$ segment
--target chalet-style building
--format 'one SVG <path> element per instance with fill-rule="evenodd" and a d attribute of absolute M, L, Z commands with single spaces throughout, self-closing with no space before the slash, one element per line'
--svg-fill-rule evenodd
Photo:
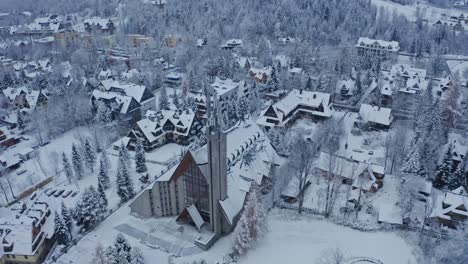
<path fill-rule="evenodd" d="M 141 118 L 141 113 L 144 113 L 148 110 L 155 110 L 156 106 L 155 97 L 146 86 L 127 83 L 121 83 L 108 78 L 107 80 L 102 80 L 99 88 L 94 90 L 91 96 L 91 102 L 94 108 L 97 109 L 99 101 L 103 103 L 113 112 L 118 113 L 126 119 L 131 119 L 135 121 Z"/>
<path fill-rule="evenodd" d="M 176 143 L 184 145 L 187 145 L 200 135 L 202 128 L 202 124 L 193 112 L 192 110 L 164 110 L 156 112 L 148 110 L 144 118 L 137 122 L 128 136 L 130 140 L 128 147 L 134 149 L 137 139 L 140 139 L 143 143 L 145 150 L 149 151 L 167 143 Z"/>
<path fill-rule="evenodd" d="M 227 40 L 221 47 L 222 49 L 231 50 L 237 47 L 241 47 L 243 43 L 244 42 L 240 39 L 229 39 L 231 40 Z"/>
<path fill-rule="evenodd" d="M 355 91 L 355 81 L 353 78 L 349 77 L 350 78 L 343 78 L 342 80 L 338 81 L 337 87 L 337 91 L 343 99 L 349 98 L 354 95 Z"/>
<path fill-rule="evenodd" d="M 10 147 L 17 144 L 19 141 L 20 140 L 16 137 L 10 134 L 8 128 L 4 127 L 0 127 L 0 145 L 3 147 Z"/>
<path fill-rule="evenodd" d="M 390 41 L 378 40 L 362 37 L 358 41 L 356 45 L 358 55 L 361 56 L 378 57 L 385 58 L 389 58 L 393 57 L 397 55 L 400 48 L 399 43 L 395 41 Z"/>
<path fill-rule="evenodd" d="M 323 177 L 329 177 L 329 175 L 333 175 L 333 177 L 339 177 L 344 184 L 352 185 L 352 188 L 361 190 L 365 192 L 375 192 L 383 186 L 383 180 L 385 175 L 384 168 L 381 166 L 373 163 L 361 162 L 341 156 L 327 153 L 328 152 L 321 152 L 315 167 Z"/>
<path fill-rule="evenodd" d="M 262 68 L 250 68 L 249 73 L 250 76 L 255 82 L 260 83 L 267 83 L 268 79 L 272 72 L 272 67 L 270 66 Z"/>
<path fill-rule="evenodd" d="M 54 231 L 54 221 L 49 205 L 45 202 L 39 201 L 39 199 L 33 200 L 29 199 L 25 201 L 14 205 L 9 208 L 0 208 L 0 263 L 11 264 L 15 264 L 19 263 L 26 264 L 38 264 L 43 263 L 53 245 L 55 240 Z"/>
<path fill-rule="evenodd" d="M 433 204 L 432 211 L 428 219 L 435 223 L 452 228 L 456 228 L 462 226 L 464 222 L 468 217 L 468 194 L 462 186 L 452 191 L 448 191 L 443 194 L 437 196 Z"/>
<path fill-rule="evenodd" d="M 276 154 L 267 137 L 257 125 L 249 123 L 226 132 L 220 132 L 210 133 L 209 144 L 196 151 L 188 151 L 179 164 L 172 168 L 160 177 L 130 205 L 131 211 L 143 217 L 158 217 L 177 216 L 178 223 L 194 223 L 197 228 L 213 232 L 209 237 L 196 239 L 195 244 L 205 249 L 211 246 L 220 236 L 229 232 L 233 229 L 238 219 L 246 198 L 250 190 L 251 183 L 255 182 L 260 186 L 268 184 L 272 169 L 281 162 L 281 158 Z"/>
<path fill-rule="evenodd" d="M 109 34 L 113 34 L 115 31 L 116 27 L 112 19 L 100 18 L 94 17 L 96 18 L 91 18 L 85 19 L 84 23 L 83 23 L 85 31 L 88 33 L 96 33 L 100 34 L 104 33 Z"/>
<path fill-rule="evenodd" d="M 13 88 L 9 87 L 2 91 L 5 97 L 9 99 L 12 104 L 16 107 L 20 109 L 29 110 L 33 110 L 42 105 L 46 104 L 48 99 L 46 95 L 42 91 L 34 90 L 30 90 L 25 87 L 21 87 Z"/>
<path fill-rule="evenodd" d="M 392 112 L 392 109 L 366 104 L 361 104 L 360 111 L 359 109 L 359 114 L 354 124 L 356 127 L 374 129 L 388 129 L 392 123 L 394 119 Z"/>
<path fill-rule="evenodd" d="M 274 104 L 271 105 L 266 109 L 262 111 L 257 121 L 258 124 L 266 128 L 277 127 L 283 127 L 294 122 L 296 119 L 304 117 L 324 119 L 331 117 L 333 109 L 331 103 L 330 94 L 320 92 L 316 92 L 293 89 L 286 96 Z"/>

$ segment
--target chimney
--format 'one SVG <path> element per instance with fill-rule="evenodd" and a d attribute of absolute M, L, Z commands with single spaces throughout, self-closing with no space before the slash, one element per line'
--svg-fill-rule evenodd
<path fill-rule="evenodd" d="M 313 99 L 316 99 L 317 96 L 314 92 L 313 97 Z"/>

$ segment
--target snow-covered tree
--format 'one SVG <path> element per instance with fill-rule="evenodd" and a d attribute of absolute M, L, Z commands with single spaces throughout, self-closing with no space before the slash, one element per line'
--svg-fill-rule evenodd
<path fill-rule="evenodd" d="M 64 220 L 61 216 L 61 215 L 56 212 L 55 213 L 54 221 L 55 223 L 55 234 L 57 242 L 60 245 L 68 245 L 70 241 L 70 233 L 66 225 Z"/>
<path fill-rule="evenodd" d="M 268 79 L 267 86 L 270 90 L 274 91 L 278 90 L 279 86 L 278 76 L 277 75 L 275 67 L 272 67 L 271 73 Z"/>
<path fill-rule="evenodd" d="M 133 247 L 131 251 L 131 260 L 130 264 L 145 264 L 145 259 L 144 259 L 142 251 L 137 247 Z"/>
<path fill-rule="evenodd" d="M 159 102 L 159 110 L 168 110 L 170 109 L 168 97 L 166 89 L 163 85 L 160 89 Z"/>
<path fill-rule="evenodd" d="M 176 89 L 174 89 L 173 99 L 173 103 L 176 108 L 179 109 L 180 105 L 179 100 L 179 98 L 177 94 Z"/>
<path fill-rule="evenodd" d="M 122 160 L 125 164 L 127 167 L 131 167 L 131 158 L 127 148 L 126 147 L 123 143 L 122 143 L 119 148 L 119 160 Z"/>
<path fill-rule="evenodd" d="M 119 263 L 126 263 L 130 264 L 132 260 L 132 253 L 131 255 L 132 248 L 129 244 L 127 240 L 123 235 L 119 233 L 116 238 L 114 244 L 115 253 L 114 257 L 118 264 Z"/>
<path fill-rule="evenodd" d="M 78 201 L 74 210 L 74 217 L 77 223 L 77 225 L 82 227 L 86 231 L 92 229 L 98 222 L 101 217 L 100 212 L 101 212 L 98 201 L 99 201 L 99 197 L 94 187 L 90 186 L 91 187 L 86 188 L 81 196 L 80 200 Z"/>
<path fill-rule="evenodd" d="M 86 138 L 85 142 L 84 149 L 85 162 L 87 167 L 90 168 L 91 172 L 93 172 L 96 161 L 96 153 L 94 148 Z"/>
<path fill-rule="evenodd" d="M 402 166 L 401 170 L 403 173 L 410 174 L 414 174 L 419 176 L 424 177 L 426 176 L 421 164 L 420 159 L 419 149 L 417 143 L 413 142 L 412 146 L 406 159 Z"/>
<path fill-rule="evenodd" d="M 83 177 L 83 166 L 81 156 L 75 144 L 73 144 L 72 147 L 72 161 L 75 173 L 76 176 L 78 180 L 81 180 Z"/>
<path fill-rule="evenodd" d="M 26 126 L 23 114 L 19 108 L 17 111 L 17 126 L 20 131 L 20 132 L 24 132 L 24 130 Z"/>
<path fill-rule="evenodd" d="M 73 173 L 71 165 L 65 153 L 62 153 L 62 166 L 66 176 L 70 184 L 71 184 L 72 179 L 73 175 Z"/>
<path fill-rule="evenodd" d="M 249 249 L 253 247 L 256 242 L 263 236 L 267 230 L 266 213 L 265 209 L 259 197 L 257 185 L 254 183 L 250 191 L 240 219 L 236 229 L 236 234 L 234 242 L 234 252 L 239 255 L 245 254 Z"/>
<path fill-rule="evenodd" d="M 73 226 L 74 226 L 73 221 L 73 219 L 69 209 L 67 208 L 63 202 L 62 201 L 61 208 L 61 217 L 62 217 L 64 221 L 66 226 L 67 226 L 67 230 L 68 230 L 70 234 L 70 238 L 72 236 Z"/>
<path fill-rule="evenodd" d="M 135 150 L 135 157 L 134 155 L 136 171 L 139 173 L 142 173 L 147 171 L 146 163 L 145 152 L 144 148 L 143 143 L 140 139 L 137 139 L 137 142 Z"/>
<path fill-rule="evenodd" d="M 100 163 L 100 167 L 98 177 L 98 183 L 101 184 L 104 189 L 109 189 L 110 187 L 110 179 L 108 173 L 107 167 L 104 160 L 104 157 L 101 157 Z"/>
<path fill-rule="evenodd" d="M 108 201 L 106 196 L 105 191 L 101 183 L 98 183 L 98 192 L 97 190 L 98 198 L 98 205 L 100 210 L 100 214 L 102 215 L 107 211 Z"/>
<path fill-rule="evenodd" d="M 121 199 L 121 203 L 125 203 L 126 202 L 133 197 L 135 193 L 134 192 L 133 182 L 130 176 L 126 167 L 125 162 L 121 157 L 119 160 L 119 164 L 117 176 L 117 193 Z"/>
<path fill-rule="evenodd" d="M 453 167 L 452 158 L 452 147 L 450 144 L 449 146 L 443 157 L 442 162 L 438 167 L 436 173 L 435 178 L 433 183 L 434 187 L 439 188 L 447 188 L 452 185 L 453 178 L 452 175 L 452 165 Z"/>

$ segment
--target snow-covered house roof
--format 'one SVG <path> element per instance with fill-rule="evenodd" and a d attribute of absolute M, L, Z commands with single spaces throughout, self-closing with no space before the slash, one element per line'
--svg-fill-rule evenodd
<path fill-rule="evenodd" d="M 297 113 L 307 113 L 321 117 L 330 117 L 332 113 L 332 109 L 330 99 L 330 94 L 326 93 L 293 89 L 282 99 L 261 112 L 260 116 L 257 120 L 257 124 L 268 127 L 277 126 L 281 127 L 285 125 L 294 118 Z"/>
<path fill-rule="evenodd" d="M 365 37 L 360 37 L 356 45 L 356 47 L 367 48 L 373 48 L 384 49 L 393 52 L 397 52 L 401 49 L 400 48 L 399 42 L 393 41 L 388 41 L 372 39 Z"/>
<path fill-rule="evenodd" d="M 157 140 L 161 137 L 165 136 L 166 133 L 172 133 L 183 136 L 188 136 L 192 127 L 192 125 L 195 120 L 195 115 L 192 110 L 164 110 L 156 112 L 154 111 L 148 110 L 145 118 L 137 122 L 133 130 L 137 129 L 142 132 L 147 141 L 151 143 Z M 169 129 L 167 125 L 173 125 L 169 127 Z M 170 130 L 166 131 L 165 128 Z"/>
<path fill-rule="evenodd" d="M 147 90 L 146 86 L 129 83 L 124 83 L 110 79 L 106 79 L 108 80 L 102 80 L 101 83 L 101 87 L 100 85 L 102 91 L 111 93 L 115 93 L 128 96 L 133 98 L 134 99 L 139 103 L 143 103 L 145 100 L 144 96 L 146 92 L 147 94 Z M 154 97 L 152 95 L 152 97 L 150 99 Z"/>
<path fill-rule="evenodd" d="M 326 152 L 321 152 L 319 157 L 317 161 L 315 162 L 314 167 L 324 172 L 331 173 L 336 176 L 344 178 L 353 180 L 353 187 L 368 191 L 372 189 L 378 189 L 377 180 L 375 174 L 383 174 L 381 167 L 371 163 L 360 162 L 337 155 L 331 155 Z"/>
<path fill-rule="evenodd" d="M 373 106 L 368 104 L 362 104 L 359 111 L 359 120 L 366 123 L 369 122 L 385 126 L 390 126 L 393 120 L 392 109 L 377 106 Z"/>
<path fill-rule="evenodd" d="M 18 96 L 23 96 L 30 108 L 30 109 L 34 109 L 37 105 L 39 101 L 40 97 L 42 97 L 42 96 L 46 98 L 45 94 L 40 91 L 34 90 L 29 91 L 29 89 L 23 86 L 24 87 L 19 87 L 15 88 L 9 87 L 5 89 L 2 91 L 5 97 L 6 97 L 12 102 L 17 100 Z"/>
<path fill-rule="evenodd" d="M 452 191 L 449 191 L 437 196 L 433 205 L 432 211 L 430 215 L 431 218 L 439 218 L 443 220 L 452 221 L 459 221 L 460 218 L 465 219 L 468 217 L 468 198 L 466 190 L 462 186 Z"/>
<path fill-rule="evenodd" d="M 91 18 L 88 18 L 84 20 L 84 25 L 88 25 L 92 27 L 99 27 L 104 30 L 108 29 L 108 23 L 112 21 L 112 20 L 108 18 L 104 18 L 95 17 Z"/>
<path fill-rule="evenodd" d="M 401 225 L 403 224 L 403 216 L 400 208 L 394 204 L 386 203 L 382 203 L 384 204 L 380 204 L 378 216 L 378 221 L 379 223 L 383 223 Z"/>
<path fill-rule="evenodd" d="M 211 85 L 211 86 L 217 94 L 217 95 L 221 97 L 224 95 L 233 95 L 231 94 L 236 93 L 239 91 L 239 87 L 243 87 L 245 85 L 245 81 L 234 80 L 232 79 L 227 78 L 227 79 L 216 77 L 214 82 Z"/>
<path fill-rule="evenodd" d="M 243 43 L 242 39 L 230 39 L 226 41 L 222 46 L 222 48 L 231 48 L 239 46 L 241 46 Z"/>
<path fill-rule="evenodd" d="M 0 246 L 3 247 L 12 249 L 7 254 L 14 255 L 23 255 L 30 256 L 35 255 L 38 250 L 43 246 L 45 240 L 51 238 L 54 233 L 54 220 L 52 216 L 50 218 L 51 212 L 47 203 L 40 200 L 41 196 L 35 200 L 28 200 L 8 209 L 0 208 Z"/>
<path fill-rule="evenodd" d="M 264 81 L 268 80 L 268 79 L 272 72 L 272 67 L 270 66 L 262 68 L 250 68 L 249 72 L 252 78 L 254 78 L 257 80 Z"/>

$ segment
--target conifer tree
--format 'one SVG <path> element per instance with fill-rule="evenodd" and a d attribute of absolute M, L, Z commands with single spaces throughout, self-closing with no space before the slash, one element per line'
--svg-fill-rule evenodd
<path fill-rule="evenodd" d="M 130 155 L 128 151 L 128 150 L 123 143 L 122 143 L 119 149 L 119 160 L 121 159 L 125 164 L 127 167 L 131 167 L 131 160 Z"/>
<path fill-rule="evenodd" d="M 55 234 L 57 242 L 60 245 L 68 245 L 70 240 L 69 233 L 70 233 L 65 223 L 63 218 L 56 212 L 55 213 L 54 221 L 55 223 Z"/>
<path fill-rule="evenodd" d="M 159 89 L 161 89 L 159 99 L 159 110 L 168 110 L 170 109 L 169 104 L 167 92 L 165 87 L 163 86 Z"/>
<path fill-rule="evenodd" d="M 277 75 L 275 67 L 272 67 L 272 70 L 268 80 L 268 84 L 267 85 L 270 90 L 274 91 L 278 90 L 279 86 L 278 76 Z"/>
<path fill-rule="evenodd" d="M 309 77 L 307 80 L 305 88 L 305 90 L 311 91 L 313 90 L 313 86 L 312 79 Z"/>
<path fill-rule="evenodd" d="M 101 216 L 100 212 L 101 213 L 99 205 L 97 201 L 99 201 L 99 197 L 94 187 L 90 186 L 89 188 L 85 189 L 82 195 L 80 200 L 78 202 L 74 211 L 75 213 L 74 217 L 77 223 L 77 225 L 82 227 L 85 231 L 89 230 L 95 226 L 98 222 Z"/>
<path fill-rule="evenodd" d="M 434 187 L 439 188 L 447 188 L 451 186 L 451 182 L 453 181 L 452 172 L 452 147 L 450 144 L 446 152 L 443 157 L 442 163 L 438 166 L 436 173 L 435 179 L 433 183 Z"/>
<path fill-rule="evenodd" d="M 235 240 L 234 243 L 234 252 L 239 255 L 245 254 L 264 234 L 267 230 L 266 217 L 266 213 L 264 208 L 258 196 L 258 188 L 255 183 L 254 183 L 248 195 L 247 201 L 246 203 L 237 227 Z"/>
<path fill-rule="evenodd" d="M 176 108 L 179 109 L 180 105 L 178 96 L 176 90 L 174 89 L 173 99 L 173 103 Z"/>
<path fill-rule="evenodd" d="M 133 182 L 127 170 L 125 163 L 123 159 L 119 159 L 119 166 L 117 176 L 117 193 L 121 199 L 121 203 L 125 203 L 126 202 L 134 196 L 134 193 Z"/>
<path fill-rule="evenodd" d="M 81 180 L 83 177 L 83 166 L 81 156 L 78 150 L 75 145 L 74 143 L 72 146 L 72 161 L 75 173 L 76 176 L 78 180 Z"/>
<path fill-rule="evenodd" d="M 71 165 L 65 153 L 62 153 L 62 163 L 63 169 L 68 180 L 71 185 L 73 175 L 73 171 L 72 170 Z"/>
<path fill-rule="evenodd" d="M 135 152 L 135 164 L 136 170 L 138 173 L 142 173 L 147 171 L 146 163 L 145 152 L 144 148 L 143 143 L 140 139 L 137 139 L 137 142 Z"/>
<path fill-rule="evenodd" d="M 104 151 L 102 151 L 101 159 L 104 163 L 102 164 L 104 165 L 107 172 L 109 172 L 110 166 L 110 161 L 107 155 L 107 153 L 104 149 Z"/>
<path fill-rule="evenodd" d="M 23 115 L 20 109 L 18 109 L 17 112 L 17 126 L 20 131 L 20 132 L 24 132 L 25 126 L 24 116 Z"/>
<path fill-rule="evenodd" d="M 110 188 L 110 180 L 108 175 L 108 171 L 103 156 L 100 161 L 100 167 L 98 177 L 98 183 L 102 185 L 102 186 L 105 190 Z"/>
<path fill-rule="evenodd" d="M 105 215 L 103 214 L 107 211 L 108 201 L 105 192 L 105 191 L 101 183 L 98 183 L 98 190 L 97 195 L 98 193 L 99 203 L 100 215 Z"/>
<path fill-rule="evenodd" d="M 145 264 L 145 260 L 144 259 L 143 254 L 139 248 L 135 247 L 131 249 L 131 263 L 129 264 Z"/>
<path fill-rule="evenodd" d="M 94 172 L 94 168 L 96 161 L 96 155 L 95 150 L 88 140 L 87 138 L 85 141 L 84 151 L 86 166 L 90 168 L 91 172 Z"/>
<path fill-rule="evenodd" d="M 73 220 L 70 211 L 65 205 L 62 201 L 61 208 L 61 215 L 70 234 L 70 237 L 72 237 L 73 227 Z"/>
<path fill-rule="evenodd" d="M 131 252 L 132 248 L 129 244 L 125 237 L 121 234 L 119 233 L 116 238 L 116 239 L 114 243 L 114 249 L 115 249 L 114 253 L 114 257 L 118 264 L 119 263 L 131 263 L 131 256 L 132 258 Z"/>

